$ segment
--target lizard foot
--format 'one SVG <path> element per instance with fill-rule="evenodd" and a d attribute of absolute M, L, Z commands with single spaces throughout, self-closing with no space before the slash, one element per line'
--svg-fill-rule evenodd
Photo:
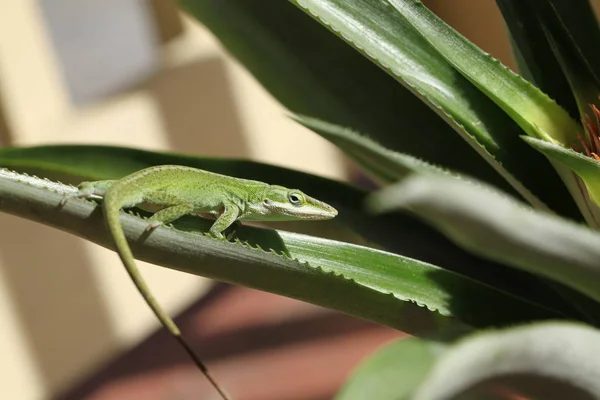
<path fill-rule="evenodd" d="M 146 232 L 148 232 L 155 229 L 164 224 L 160 221 L 152 221 L 146 226 L 145 231 Z"/>
<path fill-rule="evenodd" d="M 78 185 L 78 191 L 64 194 L 63 197 L 59 203 L 61 207 L 65 205 L 67 201 L 73 198 L 86 199 L 94 195 L 95 191 L 95 187 L 93 182 L 83 182 Z"/>
<path fill-rule="evenodd" d="M 242 224 L 240 221 L 236 220 L 232 225 L 227 228 L 227 231 L 230 231 L 225 233 L 224 238 L 228 241 L 232 241 L 236 236 L 238 228 L 242 226 Z"/>
<path fill-rule="evenodd" d="M 225 239 L 228 241 L 232 241 L 232 239 L 234 239 L 236 235 L 236 231 L 237 230 L 233 229 L 225 236 Z"/>
<path fill-rule="evenodd" d="M 85 199 L 89 198 L 92 194 L 85 193 L 81 193 L 80 191 L 77 192 L 64 194 L 59 204 L 61 207 L 65 205 L 66 204 L 68 200 L 73 199 L 71 198 Z"/>

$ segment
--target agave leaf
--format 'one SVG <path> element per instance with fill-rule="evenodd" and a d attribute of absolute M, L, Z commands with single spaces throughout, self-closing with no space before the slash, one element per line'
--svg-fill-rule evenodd
<path fill-rule="evenodd" d="M 502 290 L 575 316 L 580 314 L 534 278 L 517 271 L 509 271 L 501 265 L 476 257 L 460 248 L 430 227 L 410 215 L 373 216 L 363 211 L 363 204 L 366 193 L 343 183 L 279 167 L 243 160 L 229 160 L 193 157 L 176 154 L 152 152 L 129 148 L 106 146 L 43 146 L 37 147 L 0 149 L 0 165 L 28 173 L 75 184 L 85 180 L 117 179 L 131 172 L 155 165 L 166 164 L 185 165 L 234 176 L 297 187 L 335 206 L 340 212 L 334 220 L 308 223 L 280 223 L 282 228 L 357 244 L 369 244 L 408 257 L 413 258 L 457 272 Z"/>
<path fill-rule="evenodd" d="M 324 306 L 416 334 L 431 332 L 443 327 L 468 325 L 479 326 L 560 316 L 557 312 L 522 300 L 435 266 L 394 254 L 354 245 L 296 234 L 243 227 L 236 234 L 238 241 L 233 243 L 204 236 L 207 223 L 191 217 L 174 226 L 181 228 L 161 227 L 149 234 L 145 230 L 147 223 L 141 218 L 123 213 L 122 218 L 125 233 L 134 253 L 139 259 L 223 281 L 280 294 Z M 0 210 L 46 224 L 85 238 L 112 250 L 112 242 L 104 226 L 100 210 L 93 201 L 70 199 L 63 208 L 58 206 L 65 193 L 73 192 L 75 188 L 61 184 L 0 169 Z"/>
<path fill-rule="evenodd" d="M 522 137 L 526 142 L 548 157 L 551 161 L 567 167 L 581 178 L 585 184 L 585 188 L 581 190 L 588 195 L 593 201 L 586 201 L 587 206 L 592 212 L 593 221 L 595 226 L 600 226 L 600 190 L 600 162 L 575 151 L 571 149 L 560 146 L 530 137 Z"/>
<path fill-rule="evenodd" d="M 466 338 L 448 349 L 441 357 L 412 399 L 417 400 L 431 400 L 457 398 L 489 398 L 498 393 L 500 388 L 526 398 L 555 399 L 596 398 L 600 397 L 600 361 L 596 355 L 600 349 L 600 332 L 585 325 L 562 322 L 545 322 L 531 325 L 479 333 Z"/>
<path fill-rule="evenodd" d="M 488 186 L 480 186 L 470 182 L 447 176 L 411 175 L 399 183 L 382 190 L 370 200 L 370 207 L 380 212 L 404 208 L 434 226 L 457 244 L 479 255 L 553 280 L 587 295 L 596 301 L 600 299 L 600 234 L 592 230 L 556 216 L 542 212 L 536 212 Z"/>

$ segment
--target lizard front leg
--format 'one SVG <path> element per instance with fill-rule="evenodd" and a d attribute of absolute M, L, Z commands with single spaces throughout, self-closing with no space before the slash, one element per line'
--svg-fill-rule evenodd
<path fill-rule="evenodd" d="M 210 234 L 218 238 L 224 238 L 222 232 L 226 229 L 236 221 L 240 213 L 239 208 L 233 204 L 224 204 L 224 210 L 211 227 L 209 231 Z"/>

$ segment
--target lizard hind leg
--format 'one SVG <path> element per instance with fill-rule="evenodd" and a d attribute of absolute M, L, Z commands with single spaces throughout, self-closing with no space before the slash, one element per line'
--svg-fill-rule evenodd
<path fill-rule="evenodd" d="M 193 204 L 186 203 L 182 203 L 177 205 L 169 206 L 160 210 L 155 213 L 148 219 L 149 223 L 145 230 L 150 231 L 162 225 L 167 224 L 180 218 L 192 212 L 194 208 Z"/>
<path fill-rule="evenodd" d="M 116 181 L 113 180 L 104 180 L 100 181 L 81 182 L 78 186 L 78 190 L 75 192 L 65 194 L 61 200 L 60 205 L 63 206 L 69 199 L 74 198 L 86 199 L 94 195 L 103 197 L 112 184 Z"/>

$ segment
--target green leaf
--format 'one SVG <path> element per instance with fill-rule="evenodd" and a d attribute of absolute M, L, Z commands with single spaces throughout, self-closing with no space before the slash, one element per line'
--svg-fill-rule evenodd
<path fill-rule="evenodd" d="M 325 6 L 336 7 L 336 12 L 347 11 L 346 20 L 360 36 L 377 43 L 379 47 L 392 46 L 398 59 L 404 59 L 405 75 L 412 75 L 408 89 L 397 83 L 394 78 L 289 2 L 280 0 L 261 0 L 259 8 L 252 0 L 178 0 L 183 7 L 213 32 L 230 53 L 236 56 L 270 93 L 292 112 L 313 117 L 365 132 L 387 148 L 404 152 L 476 177 L 509 191 L 510 187 L 480 156 L 487 151 L 495 155 L 499 147 L 490 129 L 501 135 L 516 137 L 520 131 L 503 113 L 485 114 L 486 109 L 491 102 L 438 57 L 411 28 L 391 11 L 388 3 L 377 0 L 322 2 Z M 446 122 L 451 122 L 454 128 L 464 132 L 457 124 L 479 127 L 477 140 L 491 149 L 485 150 L 470 139 L 467 145 Z M 437 115 L 440 111 L 438 102 L 451 104 L 455 122 L 445 121 Z M 437 103 L 428 106 L 414 95 L 423 96 L 425 88 Z M 543 163 L 531 162 L 532 169 L 544 168 Z M 519 143 L 515 146 L 527 153 L 526 147 Z M 553 177 L 549 176 L 538 181 L 552 181 Z M 482 109 L 483 117 L 476 113 Z M 530 152 L 534 159 L 538 155 Z"/>
<path fill-rule="evenodd" d="M 382 190 L 370 200 L 370 206 L 380 212 L 404 208 L 434 226 L 457 244 L 476 254 L 556 281 L 587 295 L 596 301 L 600 300 L 600 234 L 589 229 L 553 215 L 542 212 L 536 212 L 489 187 L 447 176 L 412 175 L 399 183 Z"/>
<path fill-rule="evenodd" d="M 386 345 L 369 356 L 367 360 L 363 361 L 337 395 L 334 400 L 362 400 L 366 399 L 375 400 L 409 400 L 412 393 L 425 379 L 429 371 L 434 365 L 441 352 L 442 343 L 415 338 L 405 338 Z"/>
<path fill-rule="evenodd" d="M 585 184 L 585 188 L 581 189 L 593 200 L 593 203 L 588 201 L 586 206 L 594 212 L 592 215 L 594 219 L 595 226 L 600 226 L 600 190 L 600 162 L 575 151 L 570 149 L 530 137 L 523 137 L 524 140 L 554 162 L 567 167 L 581 178 Z"/>
<path fill-rule="evenodd" d="M 423 262 L 369 248 L 302 235 L 247 227 L 240 228 L 235 235 L 242 240 L 251 239 L 250 243 L 232 243 L 203 235 L 207 227 L 206 221 L 190 217 L 172 227 L 159 227 L 149 235 L 145 230 L 147 222 L 133 215 L 123 214 L 122 219 L 125 233 L 134 253 L 141 260 L 235 284 L 271 292 L 306 301 L 400 329 L 413 334 L 422 334 L 450 326 L 484 326 L 561 316 L 556 312 L 522 300 L 453 273 Z M 104 226 L 100 209 L 91 201 L 70 199 L 63 208 L 58 206 L 65 193 L 73 192 L 75 188 L 49 181 L 17 174 L 6 170 L 0 170 L 0 210 L 49 225 L 82 237 L 108 248 L 112 248 L 112 242 Z"/>
<path fill-rule="evenodd" d="M 541 399 L 590 399 L 600 397 L 600 380 L 598 374 L 600 363 L 597 355 L 600 350 L 600 332 L 585 325 L 562 322 L 545 322 L 532 325 L 481 333 L 465 338 L 445 352 L 412 399 L 417 400 L 426 400 L 460 398 L 495 398 L 501 388 L 519 397 Z"/>
<path fill-rule="evenodd" d="M 454 30 L 423 6 L 421 2 L 410 0 L 390 0 L 390 2 L 403 17 L 450 63 L 513 118 L 528 135 L 564 145 L 571 143 L 579 128 L 577 124 L 565 111 L 546 95 L 530 83 L 491 57 Z"/>

